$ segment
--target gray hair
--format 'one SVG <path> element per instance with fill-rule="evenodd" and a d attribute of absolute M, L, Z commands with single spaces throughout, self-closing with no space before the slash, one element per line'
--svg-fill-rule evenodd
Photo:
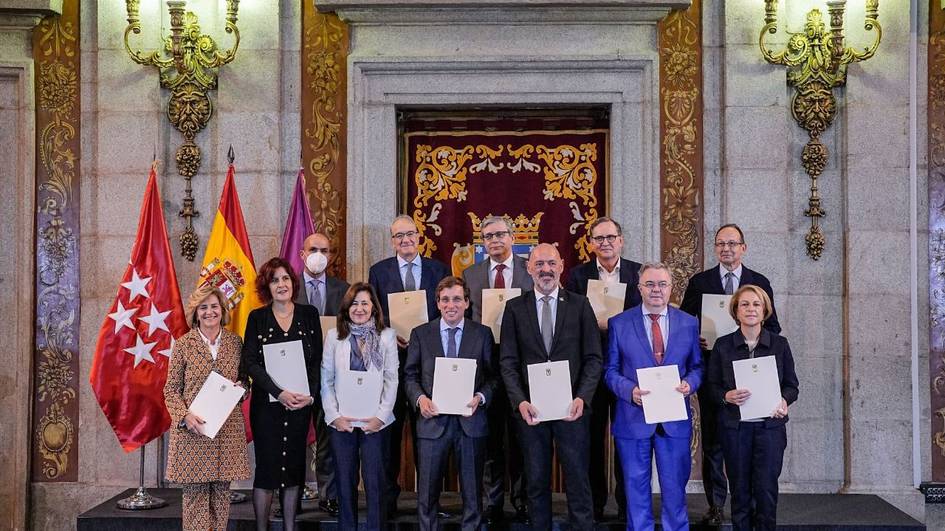
<path fill-rule="evenodd" d="M 508 232 L 513 233 L 512 223 L 505 216 L 490 215 L 483 219 L 480 225 L 480 228 L 484 228 L 491 224 L 498 223 L 502 223 L 507 227 Z"/>
<path fill-rule="evenodd" d="M 391 236 L 393 236 L 392 228 L 393 224 L 400 220 L 408 221 L 416 227 L 416 223 L 414 219 L 410 215 L 404 214 L 400 214 L 394 218 L 391 222 L 389 226 L 389 232 L 391 232 Z"/>
<path fill-rule="evenodd" d="M 671 280 L 673 275 L 672 271 L 669 266 L 662 262 L 645 262 L 641 267 L 638 273 L 640 277 L 648 270 L 662 270 L 666 271 L 669 275 Z"/>

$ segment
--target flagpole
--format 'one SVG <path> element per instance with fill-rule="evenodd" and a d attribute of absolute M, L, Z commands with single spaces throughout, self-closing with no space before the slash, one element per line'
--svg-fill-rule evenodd
<path fill-rule="evenodd" d="M 116 505 L 119 509 L 130 510 L 146 510 L 160 508 L 166 506 L 167 502 L 163 499 L 152 496 L 144 487 L 145 459 L 145 445 L 141 445 L 140 450 L 139 486 L 134 494 L 118 501 Z"/>

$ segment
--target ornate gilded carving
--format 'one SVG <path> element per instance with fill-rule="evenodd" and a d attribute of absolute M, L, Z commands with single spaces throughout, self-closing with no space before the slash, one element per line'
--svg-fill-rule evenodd
<path fill-rule="evenodd" d="M 466 165 L 472 158 L 474 153 L 480 153 L 484 163 L 492 154 L 486 146 L 465 146 L 461 149 L 455 149 L 448 146 L 443 146 L 433 149 L 428 145 L 422 145 L 417 147 L 416 160 L 419 164 L 415 176 L 418 192 L 414 200 L 414 206 L 418 208 L 428 205 L 430 199 L 441 201 L 449 199 L 455 199 L 460 202 L 464 200 L 466 195 L 465 185 L 468 171 Z"/>
<path fill-rule="evenodd" d="M 184 143 L 178 149 L 175 156 L 178 173 L 185 178 L 185 197 L 178 215 L 186 219 L 187 225 L 180 237 L 181 254 L 190 262 L 195 259 L 199 241 L 193 226 L 193 218 L 200 215 L 194 207 L 191 181 L 201 165 L 201 153 L 193 138 L 208 124 L 214 111 L 208 91 L 217 89 L 217 70 L 234 59 L 240 42 L 240 34 L 236 25 L 239 0 L 228 0 L 225 31 L 233 35 L 234 41 L 231 48 L 221 52 L 212 37 L 202 34 L 196 14 L 184 10 L 185 1 L 167 1 L 171 22 L 171 35 L 164 39 L 163 49 L 146 52 L 131 49 L 129 39 L 131 34 L 140 34 L 139 0 L 126 0 L 128 26 L 124 33 L 124 42 L 127 53 L 138 64 L 155 67 L 159 70 L 161 87 L 171 91 L 166 113 L 169 121 L 184 137 Z"/>
<path fill-rule="evenodd" d="M 769 49 L 766 43 L 766 35 L 777 33 L 777 0 L 766 0 L 766 23 L 760 32 L 759 43 L 762 54 L 769 63 L 787 66 L 787 83 L 796 89 L 792 97 L 792 115 L 799 125 L 808 132 L 809 140 L 802 156 L 802 164 L 811 181 L 809 204 L 804 214 L 811 218 L 811 226 L 805 238 L 808 255 L 815 260 L 820 259 L 825 243 L 825 238 L 818 222 L 826 213 L 821 207 L 817 181 L 825 165 L 829 153 L 818 137 L 831 125 L 836 113 L 836 100 L 832 89 L 845 85 L 847 65 L 868 59 L 875 54 L 882 36 L 882 29 L 878 22 L 878 0 L 867 0 L 864 29 L 875 32 L 874 41 L 861 52 L 845 46 L 842 30 L 844 6 L 841 2 L 828 3 L 831 30 L 826 29 L 821 11 L 815 8 L 807 13 L 804 30 L 798 33 L 788 32 L 790 37 L 785 48 L 777 53 Z"/>
<path fill-rule="evenodd" d="M 78 134 L 80 123 L 79 23 L 78 0 L 65 0 L 62 15 L 47 17 L 34 29 L 33 46 L 37 76 L 36 83 L 37 175 L 35 325 L 32 475 L 34 481 L 76 481 L 78 469 L 76 445 L 78 426 L 77 390 L 79 317 L 79 253 L 77 238 L 79 232 L 79 141 Z"/>
<path fill-rule="evenodd" d="M 345 259 L 346 229 L 345 225 L 346 207 L 346 66 L 349 42 L 348 27 L 333 13 L 319 13 L 312 2 L 303 2 L 303 30 L 302 85 L 307 88 L 302 92 L 302 126 L 303 136 L 302 157 L 308 172 L 313 178 L 306 181 L 307 192 L 309 196 L 313 220 L 317 229 L 326 233 L 332 243 L 332 247 L 341 251 L 334 253 L 329 269 L 332 274 L 344 277 L 346 268 Z"/>
<path fill-rule="evenodd" d="M 945 14 L 938 2 L 929 2 L 929 36 L 927 72 L 928 80 L 928 187 L 929 209 L 929 297 L 930 315 L 929 346 L 930 410 L 935 413 L 930 420 L 931 480 L 939 482 L 945 481 Z"/>

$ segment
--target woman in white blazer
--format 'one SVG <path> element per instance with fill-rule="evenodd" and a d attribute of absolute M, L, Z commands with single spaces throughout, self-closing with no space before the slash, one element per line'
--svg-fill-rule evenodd
<path fill-rule="evenodd" d="M 334 453 L 340 510 L 338 519 L 339 529 L 357 529 L 357 489 L 360 472 L 364 482 L 367 511 L 367 529 L 380 530 L 386 523 L 384 459 L 387 436 L 399 436 L 384 429 L 394 421 L 393 408 L 397 393 L 399 364 L 395 331 L 385 327 L 378 298 L 371 285 L 363 282 L 353 284 L 344 295 L 337 318 L 337 326 L 327 332 L 321 367 L 321 392 L 325 422 L 337 431 L 329 440 Z M 360 416 L 342 416 L 342 411 L 361 411 Z M 363 403 L 366 396 L 371 403 Z M 339 397 L 346 405 L 339 405 Z"/>

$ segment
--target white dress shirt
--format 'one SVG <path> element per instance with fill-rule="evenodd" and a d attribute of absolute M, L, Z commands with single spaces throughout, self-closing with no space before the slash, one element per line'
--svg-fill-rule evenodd
<path fill-rule="evenodd" d="M 599 277 L 599 280 L 609 283 L 620 283 L 620 261 L 618 260 L 612 272 L 608 272 L 606 268 L 603 266 L 598 258 L 596 260 Z"/>
<path fill-rule="evenodd" d="M 217 359 L 219 347 L 219 342 L 222 332 L 218 332 L 217 336 L 213 342 L 205 336 L 199 328 L 198 325 L 198 332 L 201 338 L 208 347 L 210 351 L 212 358 L 214 361 Z"/>
<path fill-rule="evenodd" d="M 665 307 L 659 314 L 659 318 L 657 321 L 659 325 L 661 334 L 663 340 L 664 354 L 668 347 L 669 328 L 668 319 L 668 307 Z M 652 350 L 653 345 L 652 322 L 649 316 L 652 312 L 647 309 L 645 305 L 641 305 L 643 316 L 644 314 L 644 327 Z"/>
<path fill-rule="evenodd" d="M 414 277 L 416 289 L 420 290 L 422 263 L 419 253 L 410 261 L 414 266 L 412 272 Z M 397 260 L 399 268 L 399 272 L 404 286 L 406 285 L 407 261 L 403 259 L 400 255 L 397 255 Z"/>
<path fill-rule="evenodd" d="M 733 289 L 736 290 L 740 287 L 740 279 L 742 275 L 743 267 L 740 263 L 739 266 L 733 270 L 731 272 L 734 276 L 733 281 Z M 726 274 L 730 272 L 724 265 L 719 264 L 719 272 L 723 288 L 724 288 L 725 284 L 725 280 Z"/>
<path fill-rule="evenodd" d="M 509 257 L 504 262 L 496 262 L 490 256 L 489 283 L 490 287 L 495 287 L 496 266 L 501 264 L 507 266 L 503 271 L 503 275 L 505 282 L 505 288 L 512 288 L 513 264 L 513 260 L 514 254 L 510 253 Z"/>

